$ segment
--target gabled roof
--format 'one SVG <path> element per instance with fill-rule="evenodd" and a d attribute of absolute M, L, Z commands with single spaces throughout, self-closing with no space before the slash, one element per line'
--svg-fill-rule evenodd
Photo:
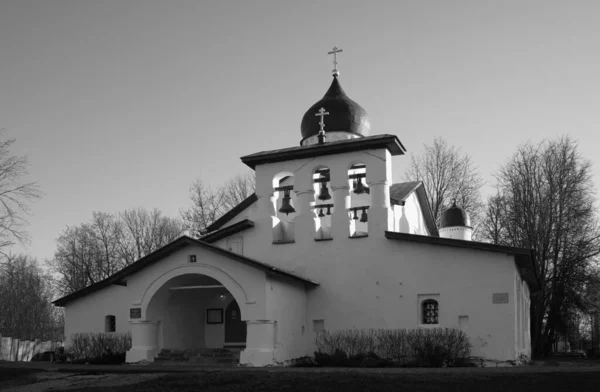
<path fill-rule="evenodd" d="M 244 219 L 244 220 L 223 228 L 207 234 L 200 238 L 199 240 L 210 243 L 213 243 L 219 240 L 247 229 L 254 227 L 254 222 L 248 219 Z"/>
<path fill-rule="evenodd" d="M 382 134 L 380 135 L 337 141 L 327 142 L 323 144 L 317 144 L 260 152 L 241 157 L 242 162 L 254 170 L 256 165 L 270 163 L 299 159 L 310 158 L 318 156 L 328 155 L 379 148 L 387 148 L 393 156 L 398 155 L 403 155 L 406 150 L 399 140 L 395 135 Z"/>
<path fill-rule="evenodd" d="M 99 290 L 112 284 L 116 284 L 123 285 L 126 278 L 148 266 L 163 259 L 174 252 L 188 245 L 197 245 L 203 248 L 242 263 L 262 270 L 270 274 L 281 276 L 295 280 L 314 286 L 318 285 L 319 283 L 273 266 L 269 264 L 252 259 L 215 246 L 208 243 L 191 238 L 187 236 L 183 236 L 178 239 L 144 257 L 107 278 L 80 290 L 76 292 L 53 301 L 53 304 L 57 306 L 63 306 L 72 301 Z"/>
<path fill-rule="evenodd" d="M 512 247 L 487 243 L 454 239 L 426 236 L 411 234 L 385 231 L 386 238 L 391 239 L 418 242 L 453 247 L 472 249 L 495 252 L 505 253 L 514 255 L 517 266 L 523 280 L 527 282 L 531 293 L 539 292 L 540 286 L 537 277 L 537 273 L 535 267 L 534 251 L 532 249 Z"/>
<path fill-rule="evenodd" d="M 258 199 L 255 193 L 253 193 L 240 203 L 218 219 L 206 228 L 206 232 L 211 232 L 219 229 L 236 216 L 251 205 L 258 200 Z"/>
<path fill-rule="evenodd" d="M 425 188 L 422 181 L 413 181 L 411 182 L 407 182 L 392 184 L 390 187 L 390 198 L 392 202 L 400 205 L 404 205 L 404 203 L 411 194 L 416 192 L 416 196 L 422 211 L 426 226 L 431 236 L 439 237 L 439 234 L 436 222 L 428 200 Z"/>

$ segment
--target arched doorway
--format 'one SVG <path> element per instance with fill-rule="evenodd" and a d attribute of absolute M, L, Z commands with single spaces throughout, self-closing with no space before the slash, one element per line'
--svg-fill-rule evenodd
<path fill-rule="evenodd" d="M 226 321 L 227 310 L 230 309 L 229 314 L 231 321 L 229 326 L 238 345 L 245 345 L 246 339 L 246 330 L 241 330 L 240 323 L 245 327 L 245 321 L 241 321 L 241 311 L 239 305 L 233 295 L 221 282 L 214 278 L 200 273 L 187 273 L 170 278 L 154 293 L 149 301 L 146 311 L 146 320 L 158 322 L 157 341 L 158 349 L 183 350 L 213 348 L 222 348 L 226 346 L 226 336 L 228 323 Z"/>
<path fill-rule="evenodd" d="M 225 311 L 225 346 L 232 347 L 245 347 L 247 331 L 247 326 L 245 322 L 241 320 L 241 315 L 239 306 L 234 298 L 227 307 Z"/>

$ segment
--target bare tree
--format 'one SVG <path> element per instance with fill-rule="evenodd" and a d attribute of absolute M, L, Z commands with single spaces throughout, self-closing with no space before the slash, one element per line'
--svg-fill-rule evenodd
<path fill-rule="evenodd" d="M 58 340 L 62 339 L 62 312 L 51 304 L 53 293 L 49 278 L 33 259 L 24 255 L 6 255 L 0 267 L 0 334 L 15 338 L 32 340 L 37 339 L 47 339 Z"/>
<path fill-rule="evenodd" d="M 91 222 L 72 227 L 67 227 L 57 240 L 57 249 L 53 259 L 47 262 L 51 270 L 58 276 L 55 283 L 60 293 L 66 295 L 105 279 L 130 264 L 175 240 L 183 234 L 183 225 L 179 220 L 163 216 L 159 210 L 148 211 L 141 208 L 124 211 L 120 214 L 94 213 Z"/>
<path fill-rule="evenodd" d="M 16 139 L 3 139 L 2 130 L 0 130 L 0 253 L 5 254 L 3 250 L 17 243 L 24 243 L 28 241 L 28 236 L 24 228 L 26 221 L 24 217 L 29 211 L 29 204 L 37 199 L 41 196 L 41 191 L 36 183 L 23 181 L 23 178 L 28 174 L 27 169 L 28 162 L 26 157 L 11 155 L 10 148 Z"/>
<path fill-rule="evenodd" d="M 227 181 L 223 187 L 221 188 L 224 195 L 224 206 L 227 211 L 232 209 L 243 201 L 253 193 L 255 192 L 255 176 L 254 172 L 246 172 L 242 174 L 239 174 Z"/>
<path fill-rule="evenodd" d="M 580 156 L 575 142 L 567 137 L 554 141 L 544 141 L 536 145 L 528 144 L 520 147 L 507 164 L 502 167 L 497 176 L 499 194 L 489 200 L 484 233 L 490 241 L 506 245 L 532 248 L 535 253 L 536 271 L 542 290 L 532 299 L 531 316 L 532 343 L 537 354 L 547 354 L 557 333 L 564 333 L 569 317 L 576 311 L 586 311 L 589 306 L 587 286 L 593 283 L 598 273 L 596 258 L 600 252 L 600 232 L 594 206 L 594 191 L 592 186 L 591 163 Z"/>
<path fill-rule="evenodd" d="M 180 210 L 186 229 L 190 232 L 192 236 L 199 237 L 204 230 L 224 214 L 239 204 L 248 197 L 255 191 L 255 178 L 252 172 L 237 175 L 215 190 L 199 179 L 195 180 L 190 187 L 190 197 L 192 204 L 189 208 Z"/>
<path fill-rule="evenodd" d="M 480 189 L 484 183 L 477 169 L 468 155 L 459 153 L 461 151 L 453 146 L 449 146 L 443 138 L 439 137 L 430 145 L 424 144 L 425 150 L 421 155 L 412 156 L 410 164 L 405 172 L 404 177 L 406 181 L 422 181 L 424 185 L 434 218 L 438 224 L 443 211 L 451 206 L 454 199 L 458 206 L 463 208 L 469 213 L 475 233 L 482 216 L 483 204 L 481 200 Z"/>
<path fill-rule="evenodd" d="M 120 214 L 120 218 L 123 223 L 119 242 L 121 251 L 121 259 L 128 265 L 140 258 L 145 256 L 157 249 L 168 244 L 182 235 L 184 231 L 182 223 L 178 220 L 162 216 L 161 212 L 156 209 L 150 211 L 140 208 L 137 209 L 127 210 Z"/>

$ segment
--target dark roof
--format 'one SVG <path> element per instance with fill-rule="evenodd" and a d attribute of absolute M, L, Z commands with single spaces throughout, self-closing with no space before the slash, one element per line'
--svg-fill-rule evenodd
<path fill-rule="evenodd" d="M 253 193 L 240 203 L 222 216 L 206 228 L 206 232 L 211 232 L 219 229 L 220 228 L 248 207 L 258 200 L 258 199 L 255 193 Z"/>
<path fill-rule="evenodd" d="M 459 226 L 463 226 L 470 227 L 470 218 L 467 212 L 463 209 L 457 206 L 455 200 L 452 206 L 446 210 L 441 214 L 440 221 L 440 228 L 452 227 Z"/>
<path fill-rule="evenodd" d="M 422 185 L 422 181 L 414 181 L 410 182 L 405 182 L 392 184 L 390 187 L 390 197 L 395 201 L 400 204 L 400 203 L 405 201 L 418 187 Z"/>
<path fill-rule="evenodd" d="M 427 196 L 425 188 L 422 181 L 413 181 L 411 182 L 407 182 L 392 184 L 390 187 L 390 197 L 393 203 L 403 205 L 407 198 L 414 192 L 415 192 L 421 208 L 426 225 L 430 235 L 438 238 L 439 234 L 438 229 Z"/>
<path fill-rule="evenodd" d="M 248 219 L 245 219 L 241 221 L 216 231 L 209 233 L 199 239 L 205 242 L 212 243 L 229 236 L 250 228 L 254 227 L 254 222 Z"/>
<path fill-rule="evenodd" d="M 335 154 L 379 148 L 387 148 L 393 156 L 399 155 L 403 155 L 406 150 L 399 140 L 395 135 L 382 134 L 373 136 L 344 140 L 328 142 L 321 144 L 293 147 L 283 149 L 268 151 L 264 151 L 241 157 L 242 162 L 253 169 L 259 164 L 272 163 L 297 159 L 302 159 Z"/>
<path fill-rule="evenodd" d="M 281 276 L 303 282 L 315 286 L 319 283 L 308 279 L 307 279 L 293 273 L 280 269 L 269 264 L 252 259 L 215 246 L 208 243 L 185 236 L 183 236 L 178 239 L 146 256 L 105 279 L 80 290 L 76 292 L 53 301 L 56 306 L 63 306 L 72 301 L 99 290 L 112 284 L 122 284 L 127 277 L 154 263 L 163 259 L 170 254 L 188 245 L 197 245 L 203 248 L 247 265 L 261 269 L 270 274 Z"/>
<path fill-rule="evenodd" d="M 320 117 L 316 116 L 317 112 L 322 108 L 330 114 L 324 116 L 324 128 L 325 132 L 347 132 L 362 136 L 369 136 L 370 132 L 370 124 L 367 113 L 360 105 L 348 97 L 342 88 L 337 77 L 334 76 L 331 84 L 324 97 L 309 108 L 302 118 L 301 127 L 302 140 L 318 134 L 320 130 Z"/>
<path fill-rule="evenodd" d="M 520 248 L 479 242 L 418 235 L 403 233 L 392 232 L 386 231 L 385 234 L 388 239 L 402 240 L 446 246 L 463 248 L 505 253 L 514 255 L 516 264 L 521 276 L 527 283 L 531 293 L 538 292 L 540 288 L 535 267 L 535 261 L 533 249 Z"/>

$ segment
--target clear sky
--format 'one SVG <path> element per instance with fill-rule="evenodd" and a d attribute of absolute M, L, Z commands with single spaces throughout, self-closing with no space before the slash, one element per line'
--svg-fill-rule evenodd
<path fill-rule="evenodd" d="M 29 229 L 33 242 L 23 250 L 41 260 L 52 257 L 56 238 L 67 225 L 77 225 L 90 219 L 93 211 L 116 212 L 138 206 L 157 208 L 174 217 L 189 204 L 188 185 L 198 177 L 216 186 L 246 168 L 238 158 L 249 153 L 299 145 L 300 122 L 304 112 L 326 92 L 331 80 L 332 58 L 325 54 L 335 45 L 344 49 L 339 56 L 340 81 L 346 92 L 369 112 L 373 134 L 396 134 L 411 154 L 422 152 L 423 145 L 440 135 L 472 156 L 486 180 L 493 184 L 493 174 L 522 143 L 568 134 L 579 141 L 581 154 L 596 161 L 600 118 L 600 1 L 421 1 L 312 1 L 0 0 L 0 126 L 7 136 L 18 138 L 13 152 L 29 156 L 31 179 L 38 181 L 46 195 L 32 207 Z M 394 158 L 394 179 L 399 181 L 409 157 Z M 600 184 L 599 167 L 594 165 L 596 187 Z"/>

